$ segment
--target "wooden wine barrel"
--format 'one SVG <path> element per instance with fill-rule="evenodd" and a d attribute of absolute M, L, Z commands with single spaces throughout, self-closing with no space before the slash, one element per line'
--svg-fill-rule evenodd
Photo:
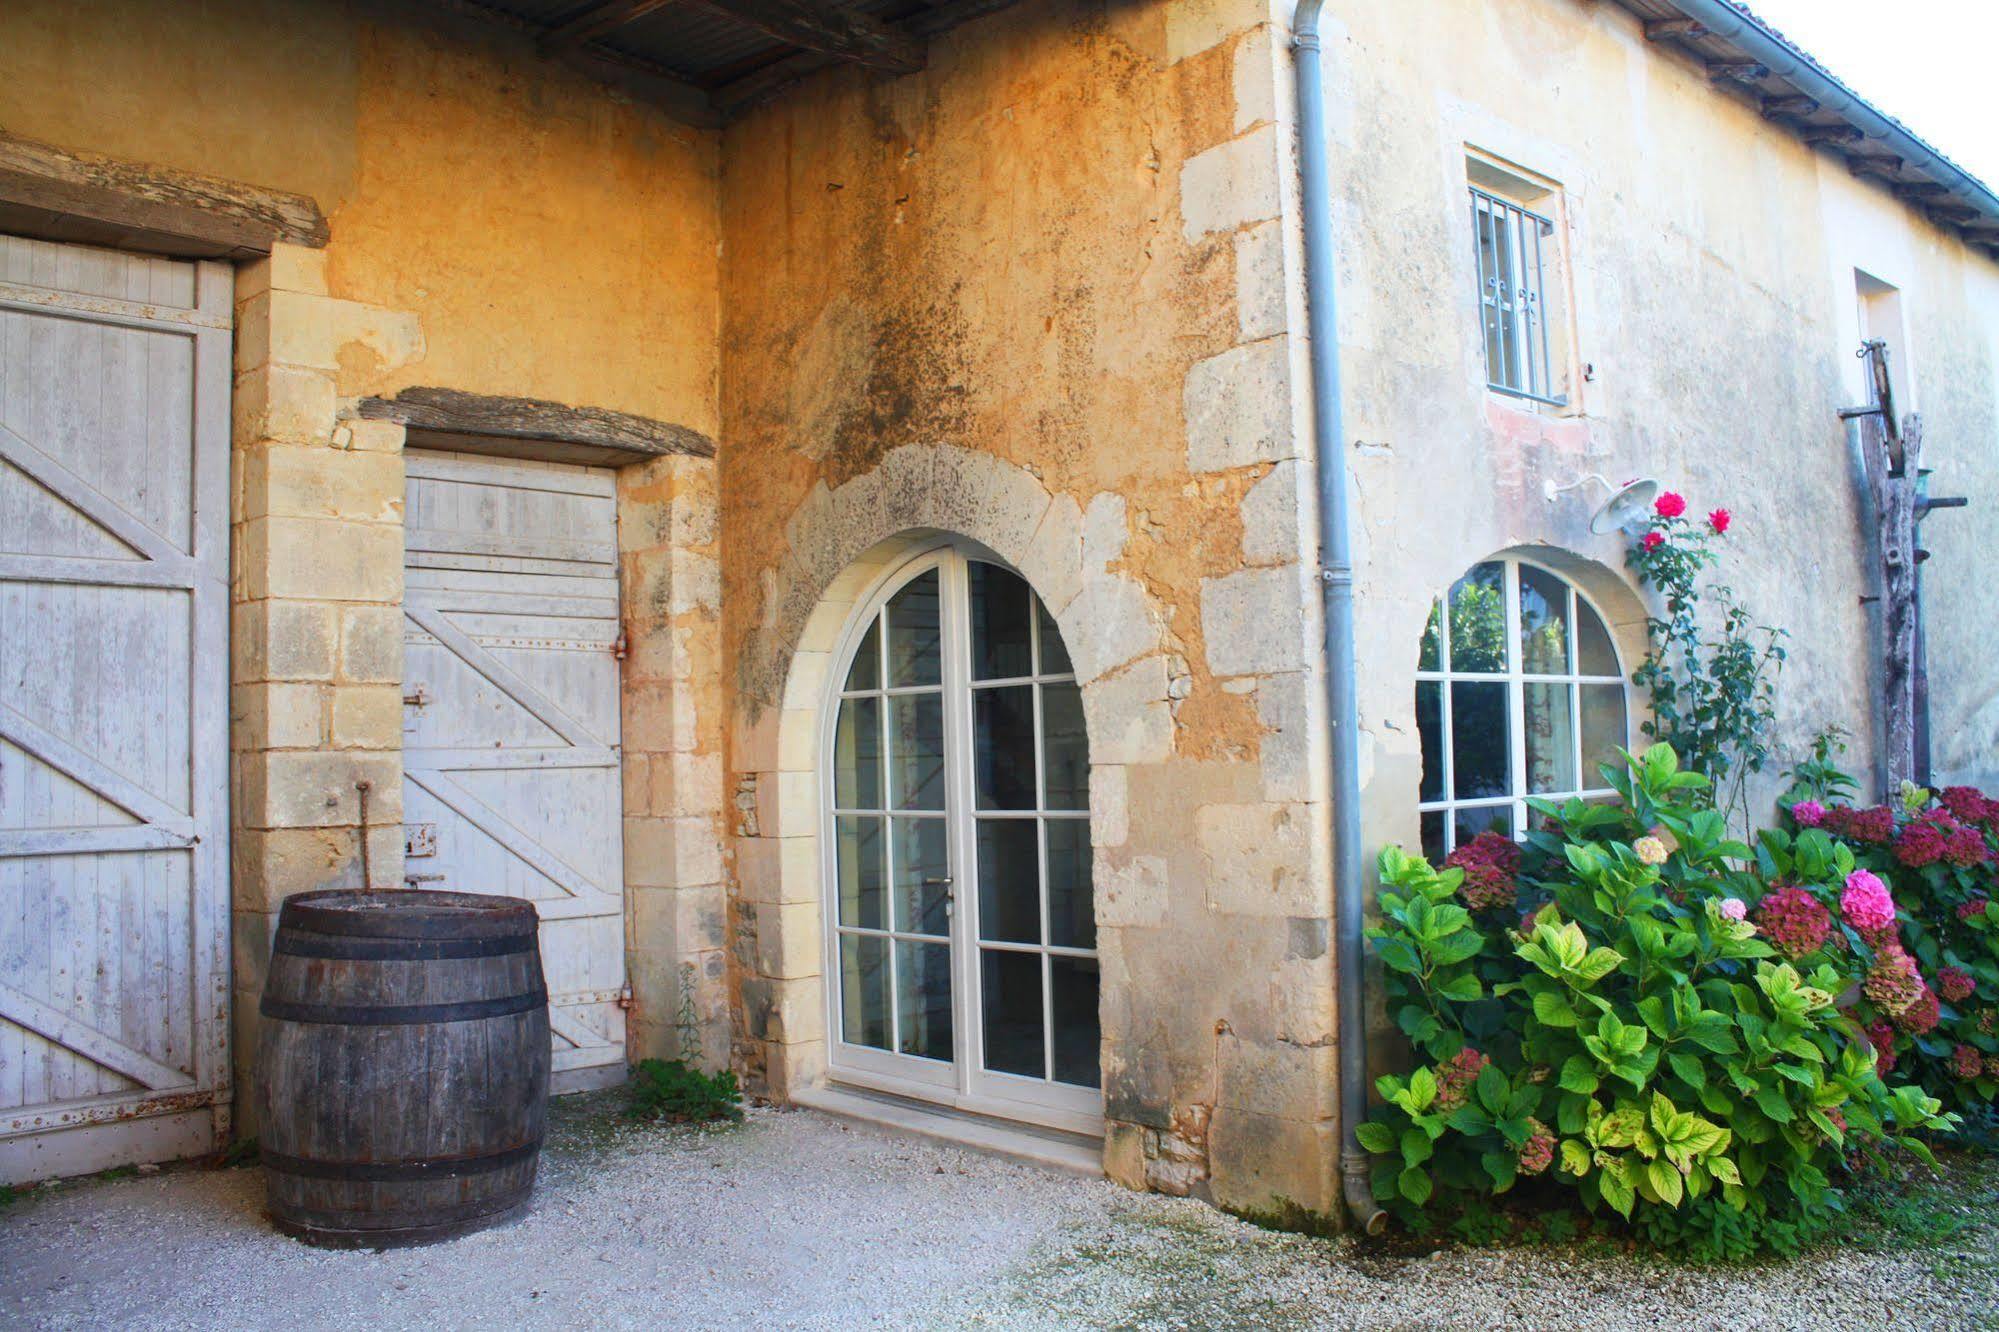
<path fill-rule="evenodd" d="M 258 1065 L 259 1131 L 271 1216 L 280 1231 L 328 1247 L 387 1247 L 436 1241 L 504 1221 L 525 1209 L 544 1133 L 551 1058 L 547 999 L 533 904 L 516 899 L 440 891 L 329 892 L 304 893 L 283 903 L 262 1003 Z"/>

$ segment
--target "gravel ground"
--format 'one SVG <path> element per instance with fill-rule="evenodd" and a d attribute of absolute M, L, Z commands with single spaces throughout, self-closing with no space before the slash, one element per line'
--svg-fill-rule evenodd
<path fill-rule="evenodd" d="M 257 1170 L 184 1170 L 37 1190 L 0 1212 L 0 1327 L 582 1328 L 1077 1328 L 1999 1328 L 1999 1218 L 1920 1253 L 1840 1252 L 1781 1266 L 1692 1270 L 1575 1248 L 1450 1249 L 1420 1258 L 1257 1229 L 1197 1202 L 1150 1196 L 796 1112 L 752 1111 L 743 1126 L 714 1131 L 628 1126 L 602 1100 L 564 1103 L 531 1214 L 513 1225 L 430 1248 L 382 1253 L 322 1253 L 274 1234 L 260 1217 L 261 1179 Z"/>

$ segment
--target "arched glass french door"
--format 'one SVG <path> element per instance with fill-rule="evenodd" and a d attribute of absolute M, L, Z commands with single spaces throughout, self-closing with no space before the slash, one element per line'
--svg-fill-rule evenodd
<path fill-rule="evenodd" d="M 1099 993 L 1088 820 L 1088 757 L 1080 691 L 1056 625 L 1026 582 L 1005 567 L 945 547 L 911 561 L 896 572 L 848 632 L 828 708 L 823 782 L 831 1068 L 838 1077 L 981 1110 L 1100 1133 Z"/>

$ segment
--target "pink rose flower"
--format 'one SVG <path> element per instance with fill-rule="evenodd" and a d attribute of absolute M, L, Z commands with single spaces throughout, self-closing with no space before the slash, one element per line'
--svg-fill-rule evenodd
<path fill-rule="evenodd" d="M 1717 508 L 1708 515 L 1708 521 L 1711 528 L 1717 535 L 1724 534 L 1728 531 L 1732 523 L 1732 515 L 1727 508 Z"/>
<path fill-rule="evenodd" d="M 1670 519 L 1684 514 L 1688 505 L 1683 496 L 1675 492 L 1668 491 L 1659 495 L 1655 503 L 1655 511 L 1660 517 Z"/>

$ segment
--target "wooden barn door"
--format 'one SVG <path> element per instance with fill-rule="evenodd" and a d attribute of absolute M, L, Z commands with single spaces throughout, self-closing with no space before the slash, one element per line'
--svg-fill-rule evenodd
<path fill-rule="evenodd" d="M 17 1181 L 205 1152 L 226 1128 L 228 1003 L 227 764 L 228 471 L 232 277 L 227 265 L 190 263 L 0 236 L 0 1181 Z"/>
<path fill-rule="evenodd" d="M 551 1008 L 556 1091 L 600 1085 L 622 1078 L 625 1062 L 625 919 L 623 886 L 616 512 L 612 474 L 605 469 L 414 450 L 407 455 L 405 721 L 406 873 L 421 886 L 529 898 L 539 908 Z"/>

